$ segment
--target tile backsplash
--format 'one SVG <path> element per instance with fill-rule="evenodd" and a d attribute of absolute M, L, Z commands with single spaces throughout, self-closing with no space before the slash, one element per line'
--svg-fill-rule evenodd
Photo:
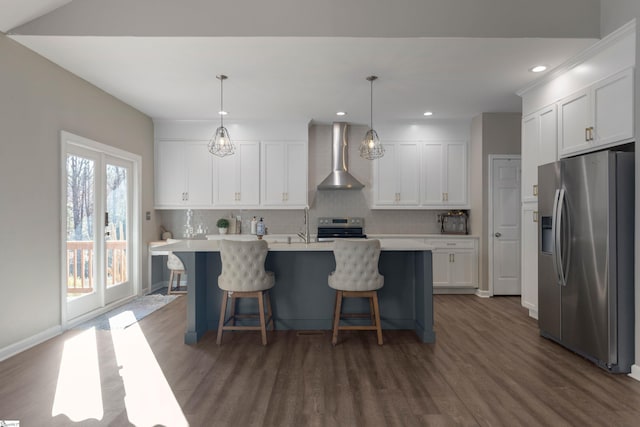
<path fill-rule="evenodd" d="M 437 221 L 437 216 L 442 211 L 421 211 L 403 210 L 373 211 L 359 203 L 362 199 L 350 191 L 322 192 L 318 202 L 319 208 L 310 208 L 310 229 L 313 234 L 317 231 L 317 218 L 328 216 L 356 216 L 365 218 L 365 232 L 369 234 L 436 234 L 440 232 L 440 227 Z M 304 230 L 304 210 L 193 210 L 192 225 L 195 231 L 200 226 L 208 230 L 206 234 L 217 234 L 216 220 L 223 217 L 240 216 L 242 220 L 242 233 L 248 233 L 250 228 L 250 220 L 254 215 L 258 218 L 263 217 L 269 234 L 294 234 Z M 163 210 L 159 212 L 161 225 L 177 238 L 183 238 L 187 216 L 187 210 Z M 342 193 L 331 195 L 327 193 Z"/>

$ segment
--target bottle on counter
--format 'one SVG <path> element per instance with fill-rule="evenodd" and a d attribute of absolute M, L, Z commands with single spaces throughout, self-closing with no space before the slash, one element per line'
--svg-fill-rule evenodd
<path fill-rule="evenodd" d="M 257 220 L 255 216 L 254 216 L 251 221 L 250 228 L 251 231 L 250 231 L 252 235 L 256 235 L 257 233 Z"/>
<path fill-rule="evenodd" d="M 259 221 L 258 220 L 256 229 L 258 237 L 260 240 L 265 234 L 265 224 L 262 217 L 261 217 Z"/>

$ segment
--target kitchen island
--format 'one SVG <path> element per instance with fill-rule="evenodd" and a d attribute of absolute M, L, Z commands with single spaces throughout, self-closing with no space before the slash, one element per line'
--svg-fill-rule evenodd
<path fill-rule="evenodd" d="M 332 242 L 314 243 L 269 243 L 269 251 L 265 264 L 267 270 L 275 272 L 276 284 L 270 292 L 276 329 L 315 330 L 331 330 L 335 296 L 335 291 L 328 286 L 327 277 L 335 268 Z M 431 247 L 419 240 L 403 239 L 382 239 L 379 269 L 385 280 L 383 288 L 378 291 L 383 329 L 413 329 L 422 342 L 435 342 L 435 336 L 433 328 L 433 307 L 432 260 Z M 222 292 L 217 285 L 217 278 L 221 271 L 221 263 L 218 242 L 210 240 L 185 240 L 151 249 L 165 252 L 171 251 L 184 261 L 189 278 L 187 297 L 187 326 L 185 334 L 185 343 L 194 344 L 208 331 L 217 330 Z M 348 311 L 368 311 L 368 303 L 356 299 L 345 304 Z M 246 301 L 247 305 L 238 307 L 239 311 L 256 311 L 258 305 L 252 306 L 253 301 Z"/>

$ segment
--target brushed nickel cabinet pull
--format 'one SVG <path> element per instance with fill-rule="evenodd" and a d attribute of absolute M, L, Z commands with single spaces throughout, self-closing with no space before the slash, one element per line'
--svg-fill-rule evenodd
<path fill-rule="evenodd" d="M 536 184 L 537 185 L 533 185 L 533 196 L 538 196 L 538 185 Z"/>
<path fill-rule="evenodd" d="M 538 211 L 533 211 L 533 218 L 532 218 L 534 223 L 537 223 L 538 221 Z"/>

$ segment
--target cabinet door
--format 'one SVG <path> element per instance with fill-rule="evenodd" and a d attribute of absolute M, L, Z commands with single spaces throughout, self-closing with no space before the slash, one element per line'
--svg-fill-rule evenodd
<path fill-rule="evenodd" d="M 260 146 L 258 142 L 243 142 L 238 144 L 237 154 L 237 170 L 238 174 L 236 187 L 238 193 L 235 204 L 243 206 L 255 206 L 259 205 L 260 175 Z"/>
<path fill-rule="evenodd" d="M 522 145 L 521 152 L 522 156 L 521 177 L 521 185 L 522 201 L 531 200 L 537 200 L 537 174 L 539 150 L 540 132 L 540 117 L 536 112 L 523 118 L 522 129 Z"/>
<path fill-rule="evenodd" d="M 384 144 L 385 152 L 384 156 L 376 160 L 374 203 L 382 206 L 395 205 L 397 202 L 397 197 L 398 189 L 397 182 L 396 159 L 397 155 L 396 146 L 393 144 Z"/>
<path fill-rule="evenodd" d="M 212 204 L 212 155 L 208 152 L 208 147 L 206 143 L 189 143 L 184 146 L 184 152 L 187 190 L 186 193 L 186 205 L 192 207 L 210 207 Z"/>
<path fill-rule="evenodd" d="M 467 144 L 464 142 L 447 142 L 445 151 L 446 157 L 446 179 L 445 206 L 463 206 L 468 204 L 467 189 Z"/>
<path fill-rule="evenodd" d="M 286 204 L 290 206 L 307 206 L 308 202 L 308 164 L 307 143 L 287 143 L 286 148 L 286 159 L 287 157 L 285 184 Z"/>
<path fill-rule="evenodd" d="M 426 142 L 422 148 L 422 185 L 423 189 L 422 196 L 422 201 L 423 205 L 434 205 L 438 206 L 443 204 L 443 194 L 445 193 L 444 184 L 444 174 L 443 170 L 444 166 L 443 160 L 444 156 L 444 148 L 442 143 L 436 142 L 437 143 Z"/>
<path fill-rule="evenodd" d="M 537 165 L 545 164 L 557 161 L 557 115 L 555 105 L 552 105 L 538 112 L 539 118 L 539 148 L 538 161 Z"/>
<path fill-rule="evenodd" d="M 418 143 L 398 143 L 396 147 L 397 152 L 395 168 L 397 173 L 398 191 L 398 204 L 406 206 L 416 206 L 419 204 L 420 190 L 419 184 L 420 180 L 420 147 Z"/>
<path fill-rule="evenodd" d="M 436 287 L 438 286 L 443 287 L 449 286 L 451 281 L 450 274 L 451 273 L 450 260 L 451 260 L 449 252 L 441 251 L 432 251 L 433 277 L 433 286 Z"/>
<path fill-rule="evenodd" d="M 587 130 L 590 126 L 589 113 L 589 105 L 590 99 L 588 90 L 584 90 L 563 100 L 558 104 L 559 126 L 558 132 L 560 139 L 560 155 L 565 156 L 589 148 L 590 144 L 588 140 Z"/>
<path fill-rule="evenodd" d="M 538 221 L 537 203 L 525 203 L 522 208 L 521 255 L 521 304 L 528 309 L 533 317 L 537 317 L 538 305 Z"/>
<path fill-rule="evenodd" d="M 216 207 L 233 206 L 255 206 L 259 205 L 260 173 L 260 147 L 259 142 L 236 142 L 236 150 L 235 154 L 225 157 L 214 159 L 214 200 Z"/>
<path fill-rule="evenodd" d="M 477 283 L 475 271 L 476 271 L 476 258 L 473 251 L 457 251 L 452 253 L 451 254 L 451 269 L 450 286 L 473 287 L 477 287 Z"/>
<path fill-rule="evenodd" d="M 593 110 L 594 114 L 592 123 L 594 127 L 593 134 L 593 145 L 598 146 L 614 143 L 633 138 L 634 93 L 633 88 L 633 69 L 628 69 L 598 83 L 593 86 L 593 99 L 594 105 Z"/>
<path fill-rule="evenodd" d="M 262 201 L 263 205 L 280 205 L 284 202 L 285 196 L 285 165 L 287 162 L 285 155 L 284 144 L 279 142 L 265 142 L 263 145 L 263 165 L 262 188 L 263 192 L 262 197 Z"/>
<path fill-rule="evenodd" d="M 578 93 L 564 99 L 558 103 L 559 127 L 559 146 L 560 156 L 566 156 L 582 150 L 588 149 L 590 145 L 588 139 L 587 130 L 590 126 L 590 110 L 589 106 L 590 102 L 590 98 L 588 90 L 584 90 Z"/>
<path fill-rule="evenodd" d="M 214 206 L 233 206 L 236 202 L 238 190 L 239 173 L 237 170 L 237 152 L 233 155 L 222 157 L 216 157 L 214 160 Z"/>
<path fill-rule="evenodd" d="M 182 143 L 173 141 L 157 141 L 155 145 L 155 207 L 182 207 L 185 202 L 187 188 L 186 187 L 185 157 Z"/>

